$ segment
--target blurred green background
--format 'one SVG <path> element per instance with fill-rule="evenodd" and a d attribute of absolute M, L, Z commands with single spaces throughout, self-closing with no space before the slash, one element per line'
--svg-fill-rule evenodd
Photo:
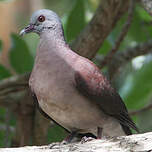
<path fill-rule="evenodd" d="M 87 24 L 90 20 L 94 13 L 99 3 L 99 0 L 37 0 L 12 0 L 7 1 L 3 0 L 0 0 L 0 10 L 1 14 L 0 29 L 0 58 L 0 78 L 1 82 L 5 79 L 18 74 L 23 74 L 31 71 L 33 66 L 36 49 L 39 39 L 36 34 L 29 34 L 22 38 L 18 34 L 20 30 L 28 24 L 29 18 L 33 11 L 40 8 L 46 8 L 51 9 L 58 13 L 62 20 L 64 28 L 66 39 L 69 43 L 76 38 L 81 31 Z M 133 110 L 137 110 L 142 108 L 152 102 L 152 56 L 149 52 L 149 54 L 142 56 L 137 57 L 127 64 L 123 66 L 113 81 L 113 86 L 118 90 L 126 105 L 129 111 Z M 125 38 L 120 47 L 119 51 L 125 51 L 127 48 L 132 47 L 152 39 L 152 18 L 142 7 L 137 4 L 135 10 L 132 23 L 128 33 Z M 14 136 L 16 136 L 16 123 L 17 125 L 16 115 L 8 108 L 2 106 L 0 109 L 0 147 L 8 147 L 13 146 L 12 143 Z M 97 56 L 105 56 L 112 47 L 116 39 L 119 34 L 126 19 L 126 15 L 120 19 L 117 25 L 110 34 L 104 42 L 97 54 Z M 152 131 L 152 119 L 151 121 L 152 110 L 148 110 L 137 114 L 132 117 L 136 123 L 142 133 L 143 132 Z M 55 125 L 51 126 L 50 124 L 47 135 L 47 143 L 55 141 L 60 141 L 64 138 L 65 134 L 64 130 L 59 127 Z M 104 71 L 106 74 L 106 67 Z M 32 145 L 32 141 L 29 143 Z"/>

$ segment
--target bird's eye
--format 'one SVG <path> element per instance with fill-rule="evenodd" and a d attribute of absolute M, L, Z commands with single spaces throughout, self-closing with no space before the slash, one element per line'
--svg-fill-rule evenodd
<path fill-rule="evenodd" d="M 40 22 L 44 22 L 45 20 L 45 16 L 41 15 L 38 17 L 38 21 Z"/>

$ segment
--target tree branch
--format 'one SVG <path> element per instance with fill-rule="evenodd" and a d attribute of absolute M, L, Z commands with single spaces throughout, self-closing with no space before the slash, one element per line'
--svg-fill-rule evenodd
<path fill-rule="evenodd" d="M 116 74 L 122 66 L 130 61 L 134 58 L 138 56 L 147 54 L 151 52 L 152 52 L 152 40 L 149 41 L 144 43 L 142 43 L 132 48 L 128 48 L 127 50 L 122 51 L 115 54 L 108 66 L 109 76 L 110 74 L 110 79 L 112 79 Z"/>
<path fill-rule="evenodd" d="M 5 147 L 8 147 L 9 145 L 9 141 L 10 129 L 9 124 L 10 126 L 10 120 L 11 112 L 8 108 L 6 109 L 5 120 L 6 127 L 5 132 L 5 138 L 4 139 L 5 143 Z"/>
<path fill-rule="evenodd" d="M 129 112 L 130 115 L 136 115 L 146 111 L 152 109 L 152 103 L 148 104 L 150 105 L 147 105 L 144 107 L 138 110 L 132 111 Z"/>
<path fill-rule="evenodd" d="M 9 107 L 15 109 L 18 105 L 18 101 L 22 100 L 22 98 L 25 94 L 25 90 L 29 89 L 28 88 L 28 85 L 29 73 L 22 75 L 13 76 L 7 79 L 5 79 L 1 81 L 0 82 L 0 106 L 7 107 L 7 108 Z"/>
<path fill-rule="evenodd" d="M 108 35 L 113 29 L 117 22 L 123 14 L 127 11 L 129 2 L 129 0 L 101 0 L 101 1 L 91 21 L 79 35 L 72 44 L 72 49 L 76 51 L 77 53 L 90 59 L 92 59 L 95 55 L 101 46 L 105 39 Z"/>
<path fill-rule="evenodd" d="M 37 110 L 35 114 L 34 126 L 33 131 L 34 131 L 33 140 L 33 145 L 42 145 L 48 143 L 47 140 L 48 132 L 48 128 L 54 125 L 51 125 L 50 120 L 47 119 Z"/>
<path fill-rule="evenodd" d="M 132 20 L 134 9 L 135 4 L 133 3 L 135 3 L 134 0 L 130 0 L 130 3 L 128 11 L 128 17 L 125 24 L 124 24 L 120 33 L 117 40 L 116 41 L 114 46 L 109 53 L 108 53 L 100 64 L 99 68 L 103 68 L 107 63 L 109 63 L 114 55 L 118 50 L 122 41 L 124 40 L 124 38 L 126 35 L 130 26 Z"/>
<path fill-rule="evenodd" d="M 2 81 L 0 81 L 0 91 L 5 88 L 7 87 L 16 86 L 23 85 L 21 86 L 29 84 L 28 83 L 28 81 L 30 73 L 27 73 L 22 75 L 17 75 L 12 77 L 8 79 L 6 79 Z"/>
<path fill-rule="evenodd" d="M 1 147 L 0 152 L 21 152 L 19 151 L 26 152 L 59 152 L 63 151 L 72 152 L 95 152 L 99 151 L 102 152 L 115 152 L 113 151 L 122 152 L 135 152 L 152 151 L 152 132 L 149 132 L 149 133 L 133 135 L 129 136 L 125 136 L 109 138 L 104 138 L 100 140 L 93 140 L 89 142 L 83 143 L 85 144 L 79 143 L 73 143 L 65 145 L 64 145 L 60 143 L 53 143 L 47 146 L 37 146 L 14 148 L 2 148 Z"/>
<path fill-rule="evenodd" d="M 16 129 L 15 136 L 14 136 L 12 141 L 11 146 L 16 147 L 28 145 L 30 144 L 30 141 L 32 141 L 33 127 L 34 116 L 35 110 L 34 103 L 32 97 L 31 95 L 30 97 L 30 91 L 31 90 L 28 89 L 24 90 L 24 93 L 21 99 L 13 105 L 16 105 L 15 109 L 13 109 L 14 114 L 15 113 L 17 121 L 16 122 Z"/>

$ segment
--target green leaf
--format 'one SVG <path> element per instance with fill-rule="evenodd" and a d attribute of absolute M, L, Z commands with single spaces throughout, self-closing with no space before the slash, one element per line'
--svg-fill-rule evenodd
<path fill-rule="evenodd" d="M 149 15 L 145 10 L 145 9 L 137 5 L 137 8 L 136 9 L 139 15 L 142 20 L 151 22 L 152 18 L 152 16 Z"/>
<path fill-rule="evenodd" d="M 28 34 L 24 36 L 23 39 L 27 45 L 32 56 L 35 57 L 37 48 L 39 41 L 39 36 L 36 34 Z"/>
<path fill-rule="evenodd" d="M 128 89 L 126 89 L 126 93 L 124 97 L 124 101 L 126 101 L 127 106 L 132 109 L 137 109 L 142 107 L 150 100 L 152 91 L 152 71 L 151 69 L 152 65 L 152 61 L 148 63 L 145 63 L 141 69 L 136 71 L 135 73 L 130 74 L 130 78 L 129 81 L 126 82 L 126 85 L 128 85 Z"/>
<path fill-rule="evenodd" d="M 53 127 L 49 128 L 48 133 L 48 140 L 49 142 L 53 142 L 62 141 L 65 137 L 66 134 L 64 129 L 57 125 L 56 125 Z"/>
<path fill-rule="evenodd" d="M 32 69 L 34 60 L 33 59 L 32 55 L 31 55 L 26 43 L 25 42 L 25 41 L 18 36 L 14 34 L 12 34 L 11 37 L 12 44 L 9 56 L 10 58 L 10 62 L 12 66 L 15 70 L 17 73 L 21 73 L 30 72 Z"/>
<path fill-rule="evenodd" d="M 85 25 L 85 1 L 83 0 L 76 0 L 75 3 L 75 4 L 68 17 L 68 18 L 65 30 L 66 32 L 65 31 L 67 39 L 69 41 L 70 41 L 76 37 L 84 27 Z"/>
<path fill-rule="evenodd" d="M 128 32 L 120 46 L 119 50 L 123 50 L 130 46 L 131 47 L 137 43 L 139 42 L 143 42 L 151 38 L 152 34 L 152 26 L 149 24 L 145 24 L 150 20 L 151 20 L 152 17 L 147 14 L 146 13 L 145 11 L 137 6 L 134 12 L 134 15 L 132 20 L 131 25 Z M 115 41 L 118 37 L 123 26 L 127 19 L 127 14 L 121 18 L 117 24 L 117 25 L 108 37 L 108 40 L 110 40 L 110 42 L 115 43 Z"/>
<path fill-rule="evenodd" d="M 149 110 L 143 112 L 138 114 L 139 116 L 138 121 L 137 121 L 139 125 L 137 126 L 140 126 L 140 132 L 148 132 L 152 131 L 152 121 L 149 120 L 151 120 L 152 110 L 149 109 Z"/>
<path fill-rule="evenodd" d="M 8 77 L 12 75 L 11 74 L 8 69 L 7 69 L 2 65 L 0 65 L 0 80 Z"/>
<path fill-rule="evenodd" d="M 151 18 L 148 14 L 144 13 L 146 12 L 142 9 L 141 8 L 139 12 L 139 7 L 137 7 L 135 11 L 135 12 L 131 26 L 128 33 L 129 39 L 130 37 L 132 41 L 133 40 L 137 42 L 142 42 L 148 40 L 150 35 L 149 30 L 152 30 L 152 29 L 151 25 L 145 24 L 145 22 L 151 20 L 152 16 Z M 143 15 L 140 14 L 143 13 Z"/>
<path fill-rule="evenodd" d="M 112 46 L 108 40 L 105 40 L 103 44 L 102 45 L 102 46 L 99 51 L 98 53 L 101 54 L 105 54 L 109 51 L 111 51 L 109 50 L 113 47 Z"/>

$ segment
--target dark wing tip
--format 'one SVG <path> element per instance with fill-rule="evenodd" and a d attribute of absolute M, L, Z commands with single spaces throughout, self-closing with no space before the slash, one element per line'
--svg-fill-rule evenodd
<path fill-rule="evenodd" d="M 120 121 L 120 122 L 122 126 L 125 126 L 133 129 L 138 133 L 140 133 L 139 130 L 136 125 L 132 120 L 128 114 L 129 113 L 123 113 L 122 115 L 122 112 L 119 116 L 119 117 L 116 118 Z"/>

